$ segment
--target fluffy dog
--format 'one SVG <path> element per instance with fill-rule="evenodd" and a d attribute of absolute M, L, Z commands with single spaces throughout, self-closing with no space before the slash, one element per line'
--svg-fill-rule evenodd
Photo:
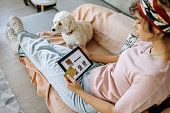
<path fill-rule="evenodd" d="M 74 17 L 72 16 L 70 12 L 64 11 L 60 11 L 62 12 L 58 12 L 55 16 L 53 20 L 54 26 L 52 27 L 52 31 L 55 33 L 61 33 L 64 40 L 65 40 L 66 44 L 67 47 L 72 49 L 74 45 L 75 46 L 81 46 L 85 47 L 87 42 L 91 40 L 93 36 L 93 29 L 91 23 L 90 23 L 86 21 L 80 20 L 76 21 Z"/>

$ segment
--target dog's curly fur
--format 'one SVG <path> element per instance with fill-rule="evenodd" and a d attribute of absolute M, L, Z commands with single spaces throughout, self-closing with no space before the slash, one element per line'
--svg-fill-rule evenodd
<path fill-rule="evenodd" d="M 70 12 L 64 11 L 60 11 L 62 12 L 58 12 L 55 16 L 53 20 L 54 26 L 52 27 L 52 31 L 55 33 L 61 33 L 63 37 L 64 41 L 65 40 L 67 47 L 71 48 L 72 50 L 73 46 L 81 46 L 85 47 L 87 42 L 91 40 L 93 36 L 93 29 L 91 23 L 86 21 L 80 20 L 76 21 L 74 17 L 72 16 Z"/>

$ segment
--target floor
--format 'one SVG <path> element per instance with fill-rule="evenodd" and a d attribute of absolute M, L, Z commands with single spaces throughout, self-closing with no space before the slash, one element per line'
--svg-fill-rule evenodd
<path fill-rule="evenodd" d="M 5 37 L 5 33 L 6 25 L 8 21 L 8 18 L 13 15 L 20 17 L 21 17 L 32 14 L 37 13 L 37 12 L 36 8 L 32 7 L 31 5 L 27 6 L 25 6 L 23 0 L 0 0 L 0 67 L 4 72 L 11 87 L 18 101 L 25 113 L 50 113 L 47 107 L 46 106 L 44 99 L 43 99 L 36 94 L 36 90 L 35 86 L 32 85 L 29 77 L 28 76 L 26 71 L 23 65 L 18 63 L 18 57 L 13 55 L 10 50 L 10 47 Z"/>

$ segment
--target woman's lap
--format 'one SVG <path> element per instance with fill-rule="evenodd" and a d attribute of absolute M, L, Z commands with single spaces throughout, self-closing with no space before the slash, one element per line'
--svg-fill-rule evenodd
<path fill-rule="evenodd" d="M 57 61 L 71 51 L 71 49 L 58 45 L 53 45 L 50 41 L 45 38 L 41 38 L 36 36 L 36 35 L 31 34 L 24 31 L 23 31 L 19 33 L 18 33 L 17 37 L 20 43 L 20 45 L 22 49 L 26 55 L 31 61 L 40 71 L 46 78 L 58 93 L 67 106 L 68 106 L 75 111 L 83 113 L 83 112 L 96 113 L 96 110 L 93 108 L 82 99 L 76 94 L 73 92 L 67 89 L 65 82 L 64 75 L 65 73 L 58 64 Z M 93 63 L 93 66 L 83 74 L 84 75 L 77 80 L 85 91 L 89 93 L 90 93 L 89 87 L 89 83 L 90 75 L 91 70 L 98 66 L 100 66 L 101 65 L 97 63 Z"/>

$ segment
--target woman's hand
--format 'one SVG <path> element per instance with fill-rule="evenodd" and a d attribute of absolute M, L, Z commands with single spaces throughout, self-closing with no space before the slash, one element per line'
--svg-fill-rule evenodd
<path fill-rule="evenodd" d="M 89 54 L 88 50 L 81 46 L 79 46 L 86 55 L 90 58 L 90 52 Z"/>
<path fill-rule="evenodd" d="M 106 101 L 100 99 L 96 97 L 91 95 L 84 91 L 83 90 L 78 82 L 68 75 L 67 76 L 65 79 L 67 88 L 71 90 L 77 94 L 90 105 L 98 111 L 102 113 L 117 113 L 113 104 Z"/>
<path fill-rule="evenodd" d="M 73 92 L 77 93 L 82 90 L 83 90 L 78 82 L 71 77 L 72 76 L 67 75 L 67 78 L 65 78 L 66 85 L 68 89 L 73 91 Z"/>

